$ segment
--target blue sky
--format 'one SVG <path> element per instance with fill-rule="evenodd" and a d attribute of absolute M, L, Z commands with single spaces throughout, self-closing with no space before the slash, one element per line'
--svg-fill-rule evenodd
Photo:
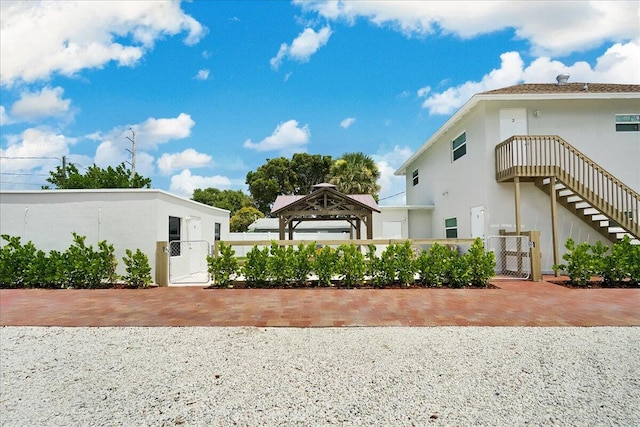
<path fill-rule="evenodd" d="M 359 150 L 373 157 L 382 172 L 381 204 L 403 204 L 404 177 L 393 177 L 393 172 L 474 93 L 520 83 L 552 83 L 560 72 L 570 72 L 572 81 L 620 83 L 640 83 L 640 2 L 535 2 L 305 1 L 81 2 L 0 2 L 0 189 L 38 189 L 64 156 L 82 170 L 94 163 L 102 167 L 130 160 L 132 128 L 136 134 L 136 171 L 152 179 L 152 186 L 189 198 L 195 188 L 246 189 L 245 176 L 270 158 L 301 152 L 338 156 Z"/>

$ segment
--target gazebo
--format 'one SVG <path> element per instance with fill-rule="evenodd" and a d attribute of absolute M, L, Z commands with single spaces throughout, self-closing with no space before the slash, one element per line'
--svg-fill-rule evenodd
<path fill-rule="evenodd" d="M 312 192 L 308 195 L 281 195 L 277 197 L 272 208 L 271 215 L 279 217 L 279 240 L 285 240 L 285 231 L 288 230 L 288 240 L 293 240 L 293 233 L 297 226 L 305 221 L 325 221 L 329 220 L 346 221 L 351 225 L 351 239 L 355 229 L 356 239 L 362 239 L 361 227 L 363 223 L 366 227 L 368 240 L 373 238 L 373 212 L 380 212 L 374 198 L 368 194 L 347 195 L 337 191 L 336 186 L 328 183 L 323 183 L 314 186 Z"/>

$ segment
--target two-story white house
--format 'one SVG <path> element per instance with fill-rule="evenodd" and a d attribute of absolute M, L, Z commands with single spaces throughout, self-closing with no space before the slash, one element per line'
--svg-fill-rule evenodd
<path fill-rule="evenodd" d="M 396 175 L 406 175 L 406 204 L 430 207 L 409 212 L 409 238 L 469 238 L 498 235 L 500 230 L 517 231 L 540 230 L 543 272 L 550 272 L 553 264 L 559 261 L 567 238 L 592 243 L 598 240 L 609 244 L 627 233 L 639 239 L 640 186 L 640 85 L 625 84 L 569 83 L 567 75 L 559 75 L 556 84 L 523 84 L 475 94 L 396 171 Z"/>

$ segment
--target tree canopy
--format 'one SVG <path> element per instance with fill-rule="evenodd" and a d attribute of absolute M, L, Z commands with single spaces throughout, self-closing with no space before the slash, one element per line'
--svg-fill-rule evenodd
<path fill-rule="evenodd" d="M 254 207 L 252 206 L 245 206 L 238 210 L 230 219 L 230 232 L 245 232 L 248 230 L 248 226 L 252 224 L 256 219 L 264 217 L 264 214 Z"/>
<path fill-rule="evenodd" d="M 152 179 L 143 177 L 136 173 L 132 180 L 130 169 L 129 171 L 124 162 L 114 168 L 109 165 L 105 170 L 94 164 L 86 169 L 85 174 L 81 174 L 78 169 L 74 164 L 68 164 L 63 167 L 57 166 L 55 170 L 50 172 L 50 177 L 45 180 L 59 189 L 90 189 L 113 188 L 150 188 Z M 43 189 L 50 189 L 49 186 L 44 186 Z"/>
<path fill-rule="evenodd" d="M 341 158 L 332 163 L 330 173 L 331 177 L 329 182 L 335 185 L 340 192 L 347 194 L 370 194 L 377 198 L 380 187 L 377 182 L 380 177 L 380 173 L 374 160 L 370 157 L 361 152 L 345 153 Z"/>
<path fill-rule="evenodd" d="M 192 200 L 205 204 L 223 209 L 229 210 L 232 217 L 239 209 L 248 206 L 253 206 L 253 199 L 240 190 L 220 190 L 212 187 L 204 189 L 198 189 L 194 190 Z"/>
<path fill-rule="evenodd" d="M 269 159 L 255 171 L 250 171 L 247 175 L 246 181 L 256 206 L 264 215 L 269 215 L 273 203 L 278 195 L 287 195 L 308 194 L 313 186 L 327 180 L 332 162 L 331 156 L 315 155 L 304 153 L 295 153 L 290 160 L 284 157 Z"/>

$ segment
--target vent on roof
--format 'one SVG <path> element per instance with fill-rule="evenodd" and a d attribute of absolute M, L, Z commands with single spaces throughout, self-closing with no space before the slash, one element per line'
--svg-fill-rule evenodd
<path fill-rule="evenodd" d="M 570 74 L 568 73 L 561 73 L 563 74 L 559 74 L 556 78 L 557 82 L 557 85 L 566 85 L 570 76 Z"/>

